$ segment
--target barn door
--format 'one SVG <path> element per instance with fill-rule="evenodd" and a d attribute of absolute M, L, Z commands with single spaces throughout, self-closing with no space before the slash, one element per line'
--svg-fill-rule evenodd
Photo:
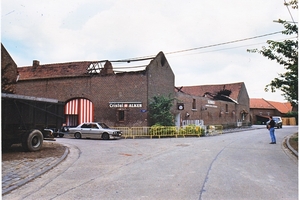
<path fill-rule="evenodd" d="M 93 104 L 90 100 L 82 98 L 77 98 L 79 99 L 73 99 L 67 102 L 65 106 L 65 110 L 66 122 L 67 126 L 76 126 L 84 122 L 92 122 L 94 119 L 94 108 Z"/>

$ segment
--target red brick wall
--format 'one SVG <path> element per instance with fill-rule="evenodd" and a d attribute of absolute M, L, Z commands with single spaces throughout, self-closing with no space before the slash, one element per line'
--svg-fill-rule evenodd
<path fill-rule="evenodd" d="M 205 125 L 234 125 L 241 117 L 239 111 L 245 108 L 241 105 L 236 105 L 235 103 L 231 102 L 212 100 L 206 97 L 193 96 L 179 92 L 177 92 L 176 95 L 179 103 L 184 103 L 184 110 L 181 111 L 177 110 L 176 114 L 180 114 L 180 120 L 203 120 Z M 193 100 L 194 98 L 196 103 L 195 109 L 193 109 Z M 248 117 L 242 122 L 246 123 L 249 122 Z M 189 117 L 185 114 L 188 113 Z M 226 109 L 227 106 L 227 111 Z"/>
<path fill-rule="evenodd" d="M 76 98 L 86 98 L 92 101 L 94 105 L 94 113 L 95 121 L 102 121 L 111 126 L 147 126 L 147 113 L 142 113 L 140 109 L 147 109 L 147 77 L 145 73 L 125 73 L 127 74 L 122 74 L 103 76 L 98 75 L 81 77 L 67 78 L 42 79 L 22 81 L 17 85 L 17 93 L 30 96 L 53 98 L 66 102 L 71 99 Z M 109 108 L 109 102 L 142 102 L 143 106 L 142 108 L 130 108 L 126 109 L 125 113 L 126 123 L 121 123 L 117 122 L 117 108 Z"/>
<path fill-rule="evenodd" d="M 12 59 L 10 55 L 2 44 L 1 42 L 1 80 L 2 92 L 5 93 L 15 93 L 16 86 L 16 82 L 18 74 L 17 70 L 17 66 L 13 59 Z"/>
<path fill-rule="evenodd" d="M 175 77 L 173 72 L 163 53 L 161 51 L 156 58 L 156 59 L 152 60 L 148 67 L 147 66 L 148 82 L 148 99 L 152 99 L 155 96 L 163 95 L 164 96 L 173 98 L 175 94 L 174 91 Z"/>

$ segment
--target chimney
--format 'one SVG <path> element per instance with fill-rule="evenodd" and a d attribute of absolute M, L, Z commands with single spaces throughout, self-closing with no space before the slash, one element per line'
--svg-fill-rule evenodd
<path fill-rule="evenodd" d="M 33 68 L 34 68 L 38 67 L 40 62 L 37 60 L 33 60 Z"/>
<path fill-rule="evenodd" d="M 111 62 L 107 61 L 106 62 L 104 65 L 104 67 L 102 70 L 101 68 L 100 75 L 110 75 L 114 74 L 113 68 Z"/>

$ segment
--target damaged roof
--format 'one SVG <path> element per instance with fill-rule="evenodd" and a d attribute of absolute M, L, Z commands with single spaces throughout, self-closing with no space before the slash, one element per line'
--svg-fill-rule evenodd
<path fill-rule="evenodd" d="M 39 78 L 50 78 L 63 77 L 67 77 L 82 76 L 87 74 L 87 70 L 88 66 L 93 62 L 89 61 L 75 62 L 62 63 L 48 64 L 40 65 L 38 61 L 34 61 L 33 66 L 19 67 L 18 69 L 20 77 L 20 80 L 25 80 Z"/>
<path fill-rule="evenodd" d="M 237 83 L 222 84 L 214 85 L 206 85 L 190 86 L 186 86 L 178 87 L 177 90 L 178 92 L 182 92 L 186 94 L 189 94 L 195 96 L 207 96 L 209 93 L 213 95 L 215 94 L 215 95 L 221 91 L 231 91 L 230 95 L 229 95 L 228 99 L 236 103 L 238 102 L 239 95 L 242 88 L 244 84 L 243 82 L 239 82 Z"/>
<path fill-rule="evenodd" d="M 167 62 L 163 52 L 159 52 L 157 56 L 153 56 L 145 58 L 124 60 L 108 61 L 109 60 L 95 61 L 88 61 L 68 62 L 64 63 L 44 64 L 41 65 L 39 61 L 34 60 L 32 66 L 19 67 L 18 70 L 20 76 L 19 80 L 30 80 L 35 79 L 54 78 L 73 77 L 95 75 L 93 74 L 105 75 L 109 75 L 116 74 L 121 75 L 125 73 L 144 73 L 151 64 L 155 59 L 159 60 L 163 64 Z M 142 61 L 146 61 L 151 60 L 150 64 L 144 66 L 130 67 L 127 68 L 143 68 L 143 70 L 131 71 L 116 71 L 111 64 L 111 62 L 124 62 L 126 63 Z"/>

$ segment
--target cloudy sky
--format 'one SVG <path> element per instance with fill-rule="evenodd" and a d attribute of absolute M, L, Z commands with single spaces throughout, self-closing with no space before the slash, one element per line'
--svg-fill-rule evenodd
<path fill-rule="evenodd" d="M 229 1 L 219 0 L 90 0 L 53 0 L 49 1 L 33 0 L 1 0 L 1 41 L 19 67 L 32 65 L 32 60 L 38 60 L 43 64 L 77 61 L 85 61 L 116 60 L 156 55 L 161 51 L 165 52 L 166 57 L 174 72 L 176 86 L 185 86 L 241 82 L 245 83 L 250 98 L 262 98 L 274 101 L 285 101 L 280 91 L 273 93 L 264 91 L 264 87 L 280 73 L 284 72 L 283 66 L 256 53 L 248 53 L 247 49 L 261 48 L 266 45 L 266 40 L 274 40 L 279 41 L 292 38 L 275 32 L 283 31 L 283 26 L 272 21 L 280 19 L 292 21 L 289 11 L 283 4 L 285 0 L 233 0 Z M 118 69 L 126 67 L 139 66 L 150 63 L 113 63 L 114 67 Z M 293 19 L 298 20 L 298 12 L 290 8 Z M 136 70 L 140 68 L 131 68 Z"/>

